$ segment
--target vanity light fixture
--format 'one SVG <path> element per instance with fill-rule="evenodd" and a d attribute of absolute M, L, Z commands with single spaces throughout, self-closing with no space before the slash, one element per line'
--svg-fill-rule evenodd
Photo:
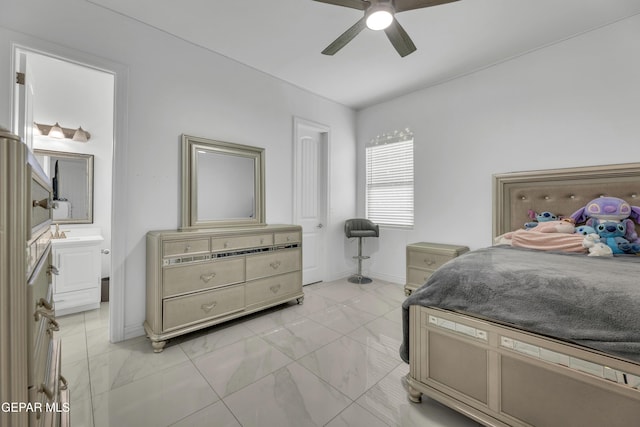
<path fill-rule="evenodd" d="M 79 142 L 88 142 L 88 141 L 92 135 L 81 127 L 76 129 L 61 127 L 57 121 L 53 126 L 34 122 L 34 133 L 38 135 L 48 136 L 53 138 L 62 139 L 68 139 Z"/>

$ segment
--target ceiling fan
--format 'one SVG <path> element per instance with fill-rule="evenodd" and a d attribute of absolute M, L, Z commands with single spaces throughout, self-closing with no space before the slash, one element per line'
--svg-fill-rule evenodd
<path fill-rule="evenodd" d="M 333 55 L 348 43 L 366 27 L 375 30 L 384 30 L 390 41 L 401 57 L 406 56 L 415 51 L 416 47 L 407 33 L 394 17 L 395 13 L 449 3 L 460 0 L 314 0 L 319 2 L 356 9 L 364 11 L 364 16 L 321 52 L 326 55 Z"/>

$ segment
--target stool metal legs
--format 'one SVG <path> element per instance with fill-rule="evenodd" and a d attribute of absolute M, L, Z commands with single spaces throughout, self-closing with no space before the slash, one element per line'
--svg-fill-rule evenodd
<path fill-rule="evenodd" d="M 364 284 L 371 283 L 372 279 L 362 275 L 362 260 L 370 258 L 369 256 L 362 256 L 362 237 L 358 237 L 358 255 L 353 257 L 354 259 L 358 259 L 358 268 L 357 273 L 349 277 L 348 281 L 352 283 Z"/>

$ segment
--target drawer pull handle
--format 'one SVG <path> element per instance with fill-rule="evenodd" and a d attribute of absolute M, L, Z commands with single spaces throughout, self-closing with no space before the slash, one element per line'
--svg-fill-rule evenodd
<path fill-rule="evenodd" d="M 207 283 L 216 276 L 216 275 L 215 271 L 214 273 L 206 274 L 201 275 L 200 278 L 203 282 Z"/>
<path fill-rule="evenodd" d="M 43 308 L 37 308 L 35 312 L 34 313 L 34 320 L 37 322 L 41 317 L 45 317 L 49 319 L 50 320 L 55 320 L 54 317 L 55 315 L 53 310 L 42 307 Z"/>
<path fill-rule="evenodd" d="M 276 285 L 272 285 L 270 288 L 270 289 L 275 295 L 278 292 L 281 286 L 282 285 L 278 284 Z"/>
<path fill-rule="evenodd" d="M 208 313 L 217 305 L 217 301 L 215 301 L 209 304 L 203 304 L 202 303 L 201 308 L 204 312 Z"/>
<path fill-rule="evenodd" d="M 50 319 L 49 320 L 49 324 L 47 328 L 47 333 L 52 336 L 52 332 L 56 332 L 60 330 L 59 327 L 59 325 L 56 320 Z"/>
<path fill-rule="evenodd" d="M 43 298 L 41 297 L 37 303 L 37 307 L 42 307 L 47 310 L 52 311 L 53 309 L 53 305 L 51 304 Z"/>
<path fill-rule="evenodd" d="M 275 270 L 278 269 L 281 264 L 281 262 L 279 261 L 275 261 L 271 263 L 270 262 L 270 266 Z"/>
<path fill-rule="evenodd" d="M 59 275 L 59 271 L 58 268 L 53 265 L 49 265 L 47 272 L 47 274 L 52 275 Z"/>
<path fill-rule="evenodd" d="M 52 209 L 51 200 L 47 198 L 40 200 L 33 200 L 32 202 L 32 206 L 35 207 L 40 207 L 44 209 L 48 210 Z"/>
<path fill-rule="evenodd" d="M 436 262 L 430 259 L 426 259 L 424 260 L 425 264 L 430 265 L 432 265 Z"/>
<path fill-rule="evenodd" d="M 44 308 L 38 308 L 34 313 L 35 322 L 36 321 L 40 320 L 41 317 L 44 317 L 48 319 L 51 323 L 55 323 L 56 321 L 54 312 L 48 309 Z"/>
<path fill-rule="evenodd" d="M 50 401 L 53 400 L 54 395 L 52 390 L 48 389 L 44 383 L 43 383 L 38 390 L 39 393 L 42 393 L 46 395 L 46 396 Z"/>
<path fill-rule="evenodd" d="M 59 390 L 67 390 L 68 386 L 68 382 L 64 376 L 60 375 L 59 378 L 60 383 L 59 388 Z"/>

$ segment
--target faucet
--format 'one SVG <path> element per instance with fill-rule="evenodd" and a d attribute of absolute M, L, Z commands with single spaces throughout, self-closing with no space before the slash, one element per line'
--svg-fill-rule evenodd
<path fill-rule="evenodd" d="M 66 236 L 65 231 L 60 231 L 58 222 L 55 225 L 56 227 L 55 231 L 52 236 L 52 239 L 62 239 L 66 238 Z"/>

